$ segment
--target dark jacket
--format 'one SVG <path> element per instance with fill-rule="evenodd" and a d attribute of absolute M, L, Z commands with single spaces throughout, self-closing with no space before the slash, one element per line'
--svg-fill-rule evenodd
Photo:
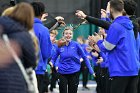
<path fill-rule="evenodd" d="M 29 34 L 27 30 L 28 29 L 26 29 L 19 23 L 15 21 L 8 17 L 0 17 L 0 24 L 4 29 L 3 33 L 8 35 L 9 39 L 12 40 L 13 40 L 20 45 L 21 50 L 21 54 L 20 59 L 21 59 L 23 63 L 25 68 L 34 67 L 35 65 L 35 59 L 36 61 L 35 55 L 35 51 L 33 46 L 33 42 L 30 35 Z M 0 68 L 0 93 L 28 93 L 27 90 L 27 88 L 26 83 L 20 70 L 17 64 L 15 63 L 17 62 L 12 62 L 12 63 L 8 65 L 8 66 L 4 68 Z"/>

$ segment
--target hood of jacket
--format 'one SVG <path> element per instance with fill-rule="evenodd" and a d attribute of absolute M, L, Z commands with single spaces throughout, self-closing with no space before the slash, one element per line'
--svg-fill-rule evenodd
<path fill-rule="evenodd" d="M 121 16 L 117 17 L 114 21 L 114 22 L 118 22 L 118 23 L 126 28 L 126 29 L 131 30 L 133 29 L 133 25 L 131 19 L 130 21 L 129 17 L 125 16 Z"/>

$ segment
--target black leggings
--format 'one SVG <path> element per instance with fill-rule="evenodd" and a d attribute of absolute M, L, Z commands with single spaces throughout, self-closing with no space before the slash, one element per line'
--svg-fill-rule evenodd
<path fill-rule="evenodd" d="M 85 61 L 81 62 L 81 67 L 80 71 L 82 74 L 83 87 L 86 87 L 88 82 L 88 77 L 89 71 L 87 67 L 86 66 L 85 62 L 83 62 Z"/>
<path fill-rule="evenodd" d="M 79 81 L 79 73 L 81 72 L 75 72 L 77 73 L 69 74 L 59 74 L 58 85 L 59 83 L 59 89 L 60 93 L 77 93 Z"/>

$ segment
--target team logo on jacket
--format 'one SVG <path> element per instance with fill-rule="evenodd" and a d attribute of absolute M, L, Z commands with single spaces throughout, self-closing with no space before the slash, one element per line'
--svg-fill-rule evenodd
<path fill-rule="evenodd" d="M 74 49 L 76 47 L 71 47 L 71 49 Z"/>
<path fill-rule="evenodd" d="M 64 48 L 60 48 L 60 52 L 64 52 Z"/>

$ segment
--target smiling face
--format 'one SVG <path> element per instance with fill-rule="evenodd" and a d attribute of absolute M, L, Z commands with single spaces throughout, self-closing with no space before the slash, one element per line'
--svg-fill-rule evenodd
<path fill-rule="evenodd" d="M 73 39 L 73 34 L 72 30 L 68 29 L 66 30 L 65 30 L 63 34 L 64 38 L 67 42 L 71 41 L 72 37 Z"/>

